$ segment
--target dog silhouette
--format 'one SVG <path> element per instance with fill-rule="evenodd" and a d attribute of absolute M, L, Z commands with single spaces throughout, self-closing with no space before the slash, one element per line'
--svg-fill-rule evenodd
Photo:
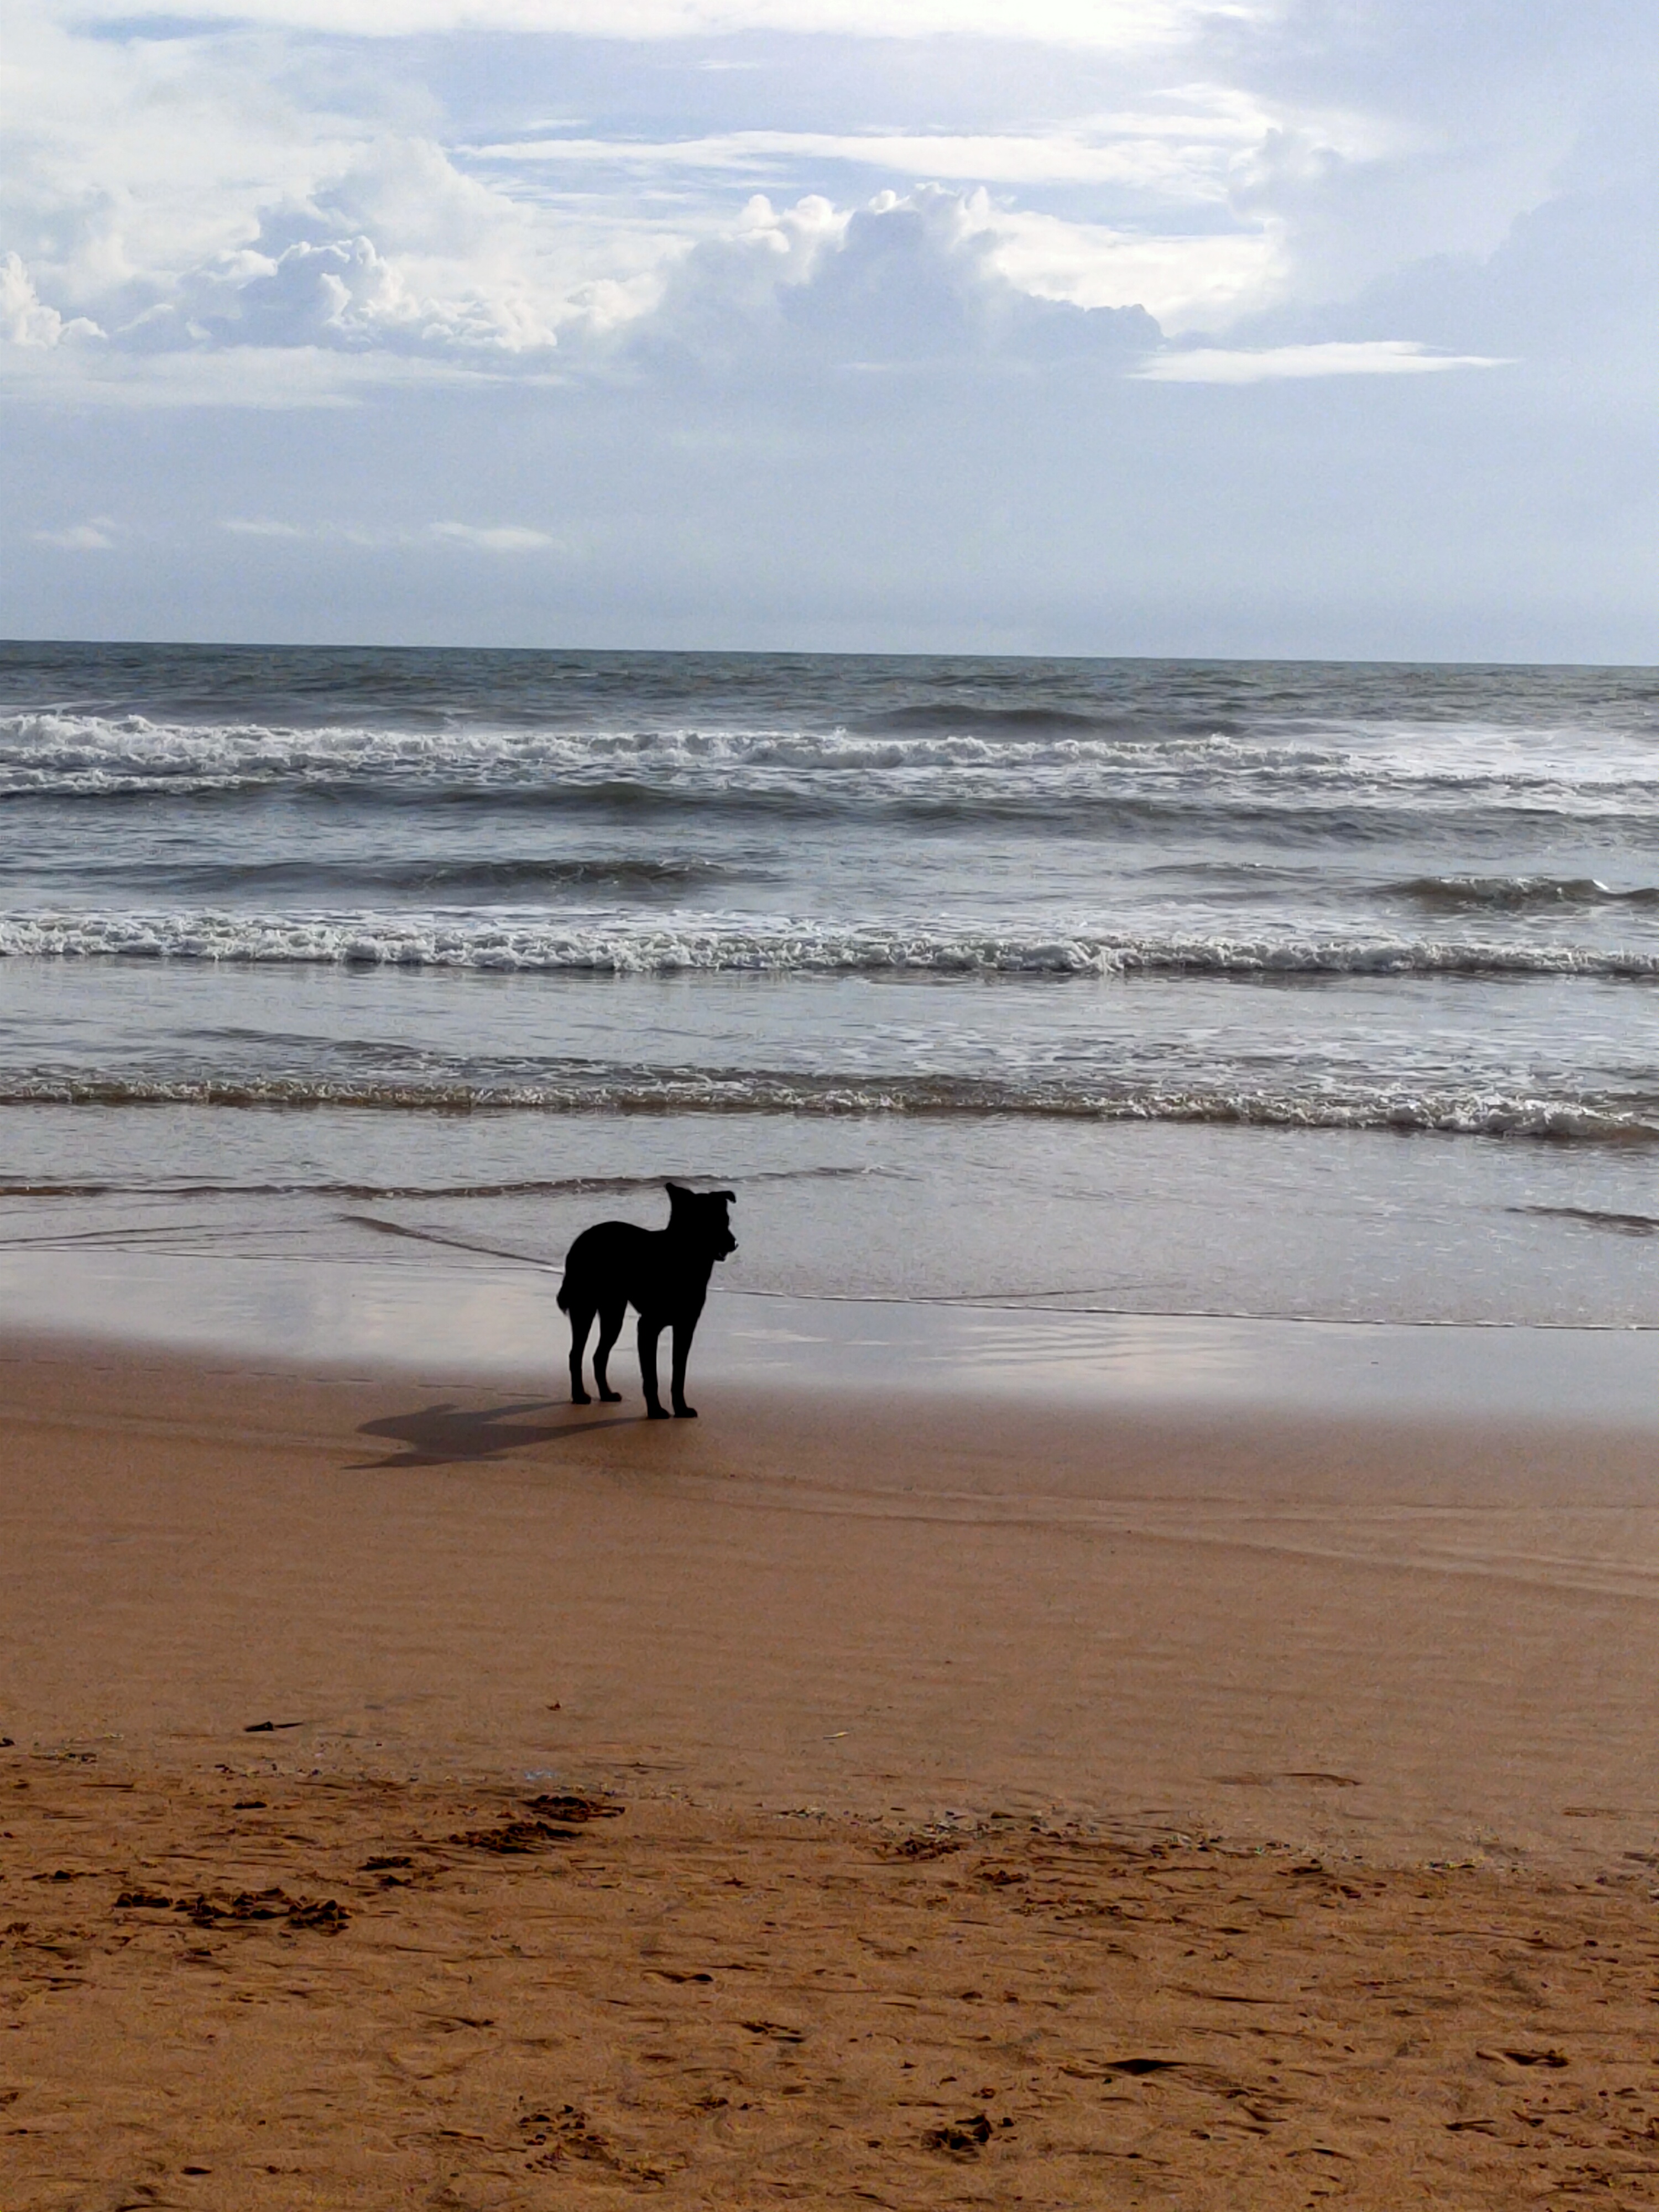
<path fill-rule="evenodd" d="M 666 1185 L 672 1211 L 667 1229 L 653 1232 L 628 1223 L 610 1220 L 584 1231 L 569 1247 L 557 1304 L 569 1316 L 572 1335 L 569 1361 L 573 1403 L 591 1403 L 583 1383 L 582 1363 L 589 1330 L 597 1314 L 600 1328 L 592 1364 L 597 1396 L 603 1402 L 617 1402 L 622 1394 L 608 1387 L 607 1364 L 630 1304 L 639 1314 L 637 1337 L 643 1389 L 649 1419 L 668 1419 L 658 1394 L 657 1343 L 665 1326 L 672 1331 L 671 1402 L 675 1417 L 696 1418 L 684 1395 L 687 1362 L 713 1267 L 738 1249 L 727 1215 L 736 1194 L 729 1191 L 699 1194 L 672 1182 Z"/>

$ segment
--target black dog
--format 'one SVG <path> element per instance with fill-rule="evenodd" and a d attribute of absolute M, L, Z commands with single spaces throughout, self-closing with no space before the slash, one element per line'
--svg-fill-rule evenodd
<path fill-rule="evenodd" d="M 615 1403 L 621 1395 L 608 1387 L 607 1363 L 630 1303 L 639 1310 L 638 1346 L 648 1417 L 667 1419 L 658 1396 L 657 1341 L 663 1327 L 672 1327 L 672 1405 L 676 1417 L 696 1418 L 684 1396 L 686 1365 L 694 1331 L 704 1304 L 712 1267 L 738 1249 L 726 1213 L 736 1195 L 729 1190 L 700 1194 L 669 1182 L 671 1216 L 667 1229 L 655 1233 L 623 1222 L 605 1222 L 581 1232 L 569 1249 L 557 1302 L 572 1322 L 570 1370 L 574 1403 L 590 1403 L 582 1379 L 582 1358 L 594 1315 L 599 1317 L 599 1335 L 592 1362 L 599 1400 Z"/>

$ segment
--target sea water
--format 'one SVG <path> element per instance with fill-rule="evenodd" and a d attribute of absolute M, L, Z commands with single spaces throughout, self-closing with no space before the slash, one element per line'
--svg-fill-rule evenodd
<path fill-rule="evenodd" d="M 1354 1321 L 1639 1324 L 1659 1321 L 1659 673 L 1611 669 L 16 644 L 0 648 L 0 1229 L 10 1312 L 52 1251 L 409 1266 L 463 1252 L 533 1270 L 600 1212 L 657 1221 L 668 1176 L 733 1188 L 741 1250 L 719 1279 L 723 1290 Z"/>

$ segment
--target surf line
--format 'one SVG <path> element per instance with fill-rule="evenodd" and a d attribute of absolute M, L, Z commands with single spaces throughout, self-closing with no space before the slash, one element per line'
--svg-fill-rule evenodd
<path fill-rule="evenodd" d="M 1224 1309 L 1161 1309 L 1044 1305 L 1035 1301 L 1060 1297 L 1075 1297 L 1103 1294 L 1109 1287 L 1028 1292 L 937 1294 L 902 1297 L 877 1292 L 801 1292 L 759 1289 L 718 1290 L 711 1285 L 709 1295 L 813 1303 L 945 1307 L 961 1310 L 1059 1314 L 1124 1320 L 1188 1319 L 1280 1323 L 1338 1328 L 1391 1328 L 1420 1329 L 1540 1330 L 1605 1334 L 1659 1334 L 1659 1325 L 1636 1322 L 1528 1322 L 1396 1319 L 1297 1313 L 1265 1315 Z M 491 1256 L 529 1267 L 562 1279 L 562 1267 L 544 1258 L 390 1222 L 366 1214 L 343 1212 L 336 1218 L 389 1235 Z"/>

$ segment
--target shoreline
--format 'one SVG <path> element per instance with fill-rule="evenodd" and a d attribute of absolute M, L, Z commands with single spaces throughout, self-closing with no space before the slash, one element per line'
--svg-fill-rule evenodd
<path fill-rule="evenodd" d="M 331 1357 L 341 1328 L 356 1342 L 378 1310 L 381 1358 L 395 1332 L 459 1327 L 495 1367 L 503 1364 L 487 1332 L 511 1328 L 538 1359 L 549 1341 L 548 1285 L 573 1237 L 601 1213 L 659 1219 L 665 1180 L 738 1189 L 740 1252 L 720 1272 L 710 1316 L 738 1297 L 950 1302 L 1119 1316 L 1126 1324 L 1200 1317 L 1267 1323 L 1297 1316 L 1334 1327 L 1638 1327 L 1658 1322 L 1650 1251 L 1658 1226 L 1643 1147 L 1338 1130 L 1279 1130 L 1197 1124 L 696 1113 L 386 1115 L 355 1108 L 222 1110 L 158 1103 L 138 1109 L 12 1105 L 0 1264 L 0 1334 L 15 1321 L 127 1333 L 163 1310 L 255 1346 L 278 1340 L 307 1309 L 319 1316 L 307 1353 Z M 301 1003 L 285 1015 L 304 1027 L 316 1010 Z"/>
<path fill-rule="evenodd" d="M 937 1396 L 944 1393 L 1180 1413 L 1194 1408 L 1376 1415 L 1407 1410 L 1430 1418 L 1568 1421 L 1595 1430 L 1659 1429 L 1651 1368 L 1659 1322 L 1376 1318 L 1070 1303 L 1042 1295 L 853 1293 L 824 1289 L 727 1285 L 716 1277 L 697 1333 L 693 1372 L 726 1389 Z M 213 1231 L 168 1224 L 154 1244 L 131 1219 L 90 1225 L 0 1245 L 0 1339 L 101 1346 L 111 1352 L 305 1375 L 343 1372 L 563 1391 L 568 1327 L 554 1302 L 560 1267 L 534 1251 L 503 1249 L 433 1229 L 374 1222 L 374 1237 L 353 1252 L 284 1248 L 280 1239 L 224 1249 Z M 637 1387 L 630 1329 L 624 1330 L 616 1367 L 629 1390 Z"/>

